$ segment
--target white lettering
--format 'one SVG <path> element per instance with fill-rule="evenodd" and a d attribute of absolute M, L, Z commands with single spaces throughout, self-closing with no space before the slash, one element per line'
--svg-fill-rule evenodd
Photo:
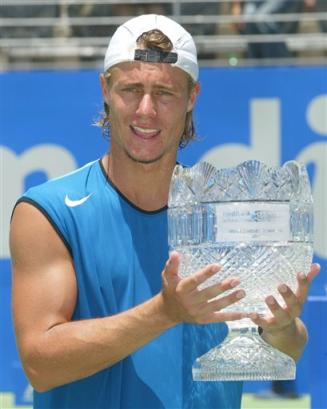
<path fill-rule="evenodd" d="M 23 397 L 23 401 L 27 403 L 32 403 L 33 401 L 33 389 L 31 385 L 31 384 L 28 383 L 26 389 L 24 390 Z"/>
<path fill-rule="evenodd" d="M 327 95 L 319 95 L 312 100 L 309 105 L 306 113 L 307 121 L 309 125 L 315 132 L 324 136 L 327 136 Z"/>
<path fill-rule="evenodd" d="M 279 166 L 280 162 L 280 104 L 279 100 L 275 98 L 269 99 L 252 99 L 250 103 L 250 141 L 249 146 L 237 143 L 226 144 L 217 146 L 206 152 L 201 160 L 206 161 L 214 165 L 215 167 L 220 168 L 235 166 L 244 161 L 252 159 L 259 160 L 270 166 Z"/>
<path fill-rule="evenodd" d="M 44 144 L 35 146 L 18 155 L 8 147 L 0 146 L 0 163 L 1 167 L 0 188 L 1 205 L 0 214 L 0 258 L 10 258 L 9 250 L 8 237 L 11 213 L 14 205 L 17 200 L 24 192 L 24 181 L 27 176 L 33 172 L 37 171 L 41 171 L 45 173 L 48 179 L 56 177 L 76 169 L 77 164 L 71 153 L 60 145 Z"/>
<path fill-rule="evenodd" d="M 303 163 L 307 166 L 311 163 L 315 164 L 313 186 L 312 186 L 314 202 L 314 248 L 317 255 L 323 258 L 327 258 L 327 219 L 326 215 L 327 203 L 327 188 L 326 184 L 327 176 L 327 143 L 314 143 L 303 149 L 297 157 L 296 160 Z"/>
<path fill-rule="evenodd" d="M 251 127 L 250 146 L 235 143 L 231 144 L 219 145 L 206 152 L 201 159 L 210 163 L 219 168 L 235 166 L 246 160 L 255 159 L 263 162 L 270 166 L 280 166 L 281 162 L 280 157 L 280 118 L 279 99 L 253 99 L 250 104 L 251 108 L 250 119 L 251 117 Z M 303 149 L 296 158 L 296 160 L 303 163 L 307 166 L 311 163 L 315 165 L 314 179 L 312 188 L 314 200 L 314 235 L 315 239 L 314 248 L 317 255 L 327 259 L 327 218 L 326 214 L 327 202 L 327 142 L 321 142 L 312 144 Z M 308 124 L 314 132 L 327 136 L 327 95 L 319 95 L 309 102 L 306 114 Z"/>

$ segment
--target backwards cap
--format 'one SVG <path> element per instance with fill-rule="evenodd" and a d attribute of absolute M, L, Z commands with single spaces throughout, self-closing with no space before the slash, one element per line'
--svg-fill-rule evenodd
<path fill-rule="evenodd" d="M 105 55 L 104 66 L 104 71 L 119 63 L 123 62 L 140 60 L 143 61 L 169 63 L 173 66 L 180 68 L 191 76 L 196 82 L 198 78 L 198 68 L 196 48 L 192 37 L 181 25 L 165 16 L 152 14 L 148 14 L 132 18 L 117 28 L 111 39 Z M 173 49 L 168 53 L 151 50 L 139 50 L 136 43 L 137 40 L 143 33 L 154 29 L 158 29 L 169 38 L 173 45 Z"/>

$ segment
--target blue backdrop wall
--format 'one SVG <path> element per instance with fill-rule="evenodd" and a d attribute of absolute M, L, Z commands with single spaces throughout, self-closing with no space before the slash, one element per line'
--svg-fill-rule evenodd
<path fill-rule="evenodd" d="M 310 328 L 311 336 L 310 343 L 298 367 L 298 386 L 301 391 L 313 393 L 313 407 L 322 407 L 319 402 L 327 402 L 326 354 L 327 342 L 325 332 L 327 321 L 326 307 L 327 291 L 326 265 L 327 255 L 327 221 L 326 217 L 327 199 L 327 73 L 325 67 L 283 67 L 279 68 L 240 68 L 230 69 L 202 68 L 200 72 L 201 91 L 195 111 L 195 121 L 199 137 L 197 141 L 179 153 L 180 160 L 190 165 L 201 159 L 207 160 L 219 167 L 231 166 L 247 159 L 259 159 L 271 165 L 278 165 L 290 159 L 297 159 L 307 165 L 312 183 L 315 205 L 315 261 L 322 263 L 322 272 L 312 286 L 309 301 L 304 312 L 304 318 Z M 97 71 L 77 71 L 7 72 L 0 73 L 0 187 L 1 201 L 0 224 L 0 392 L 14 391 L 17 404 L 25 404 L 31 400 L 31 390 L 23 374 L 16 349 L 10 310 L 10 298 L 11 278 L 8 241 L 8 232 L 10 216 L 14 203 L 27 187 L 72 170 L 102 155 L 108 149 L 108 142 L 102 137 L 100 129 L 93 125 L 102 108 L 102 102 Z M 246 384 L 247 391 L 258 387 L 256 383 Z"/>

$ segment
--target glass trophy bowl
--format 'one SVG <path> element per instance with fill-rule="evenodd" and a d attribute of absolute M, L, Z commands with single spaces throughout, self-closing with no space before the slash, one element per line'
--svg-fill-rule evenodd
<path fill-rule="evenodd" d="M 246 290 L 246 296 L 224 310 L 265 314 L 269 311 L 264 299 L 271 294 L 283 305 L 283 300 L 276 288 L 283 282 L 295 291 L 297 284 L 297 272 L 309 272 L 313 254 L 313 204 L 309 180 L 305 167 L 294 161 L 289 161 L 281 167 L 269 167 L 261 162 L 252 160 L 232 168 L 218 169 L 203 161 L 188 169 L 177 164 L 173 174 L 169 193 L 168 212 L 169 249 L 178 251 L 181 255 L 180 276 L 185 277 L 212 263 L 221 264 L 221 270 L 202 285 L 203 288 L 231 277 L 239 277 L 241 282 L 239 288 Z M 259 335 L 258 328 L 250 319 L 246 318 L 241 320 L 228 322 L 228 335 L 222 343 L 197 359 L 193 366 L 193 379 L 198 381 L 229 380 L 278 380 L 295 378 L 295 363 L 292 358 L 269 345 Z"/>

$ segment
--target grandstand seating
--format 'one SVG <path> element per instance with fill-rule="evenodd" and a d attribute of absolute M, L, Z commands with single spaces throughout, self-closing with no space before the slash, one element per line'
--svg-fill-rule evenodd
<path fill-rule="evenodd" d="M 256 14 L 252 16 L 232 15 L 231 10 L 232 0 L 191 1 L 175 0 L 148 1 L 144 0 L 110 0 L 10 0 L 1 2 L 0 9 L 0 69 L 52 67 L 101 67 L 108 41 L 116 27 L 130 16 L 151 12 L 165 14 L 174 18 L 185 26 L 194 36 L 198 48 L 201 65 L 224 65 L 271 64 L 269 57 L 256 62 L 246 57 L 246 50 L 249 43 L 267 43 L 283 41 L 291 51 L 291 63 L 325 63 L 327 59 L 327 39 L 322 27 L 327 26 L 327 12 L 319 9 L 303 7 L 299 12 L 278 14 Z M 240 34 L 235 27 L 239 24 L 259 21 L 298 23 L 298 29 L 292 33 L 262 34 Z M 274 58 L 274 63 L 286 63 L 285 58 L 279 59 Z"/>

